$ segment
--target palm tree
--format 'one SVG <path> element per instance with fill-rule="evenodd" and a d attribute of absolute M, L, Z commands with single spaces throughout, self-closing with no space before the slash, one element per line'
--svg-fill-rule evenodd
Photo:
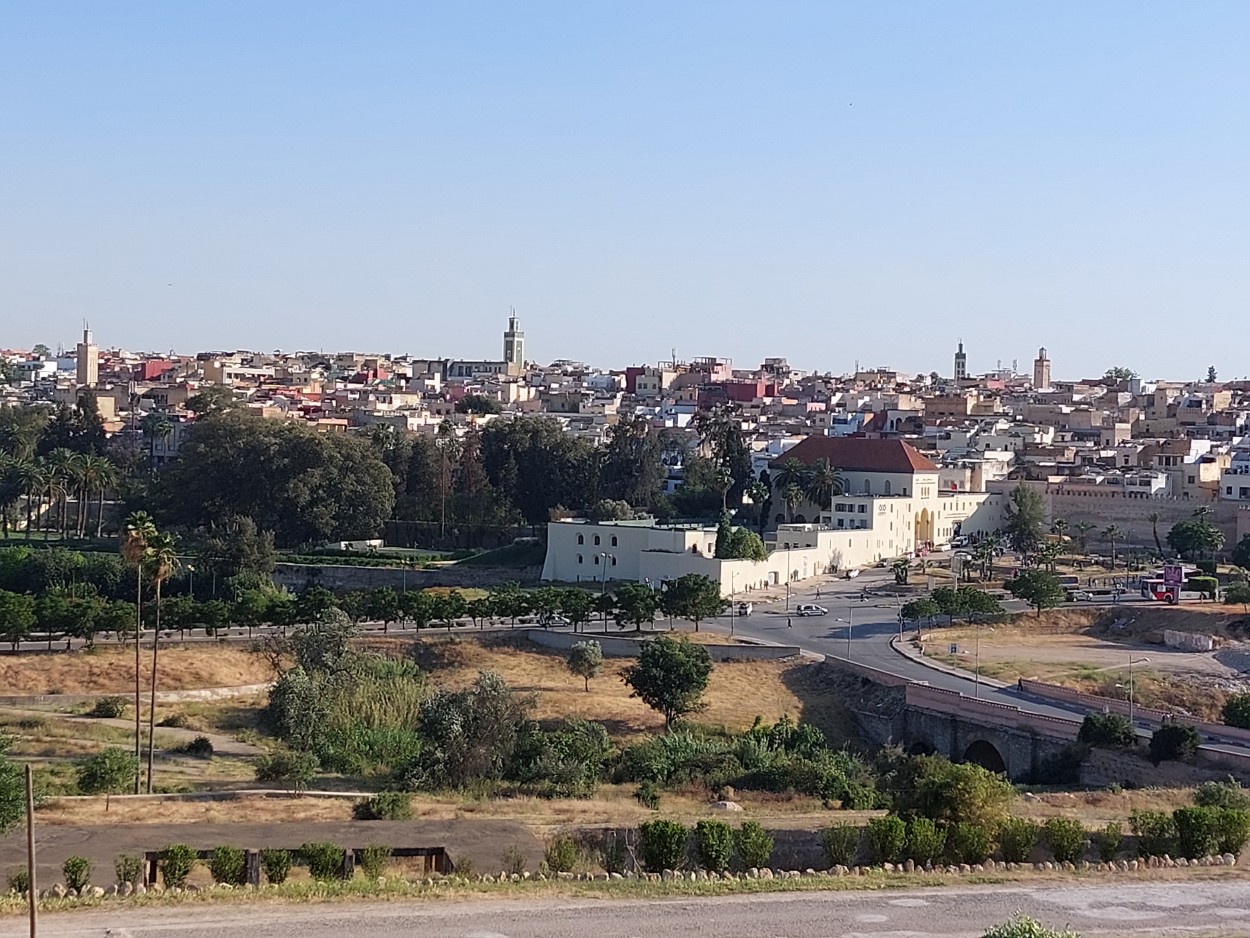
<path fill-rule="evenodd" d="M 1158 531 L 1158 525 L 1162 516 L 1157 512 L 1152 512 L 1147 516 L 1147 520 L 1151 523 L 1153 540 L 1155 544 L 1158 557 L 1162 558 L 1164 555 Z"/>
<path fill-rule="evenodd" d="M 16 477 L 25 494 L 26 502 L 26 519 L 25 536 L 29 540 L 34 520 L 33 508 L 37 492 L 42 492 L 42 472 L 40 466 L 33 460 L 29 458 L 19 458 L 15 470 Z"/>
<path fill-rule="evenodd" d="M 757 526 L 762 536 L 765 524 L 764 510 L 771 493 L 769 487 L 763 482 L 757 479 L 748 486 L 746 494 L 756 508 L 757 520 Z"/>
<path fill-rule="evenodd" d="M 172 420 L 165 414 L 159 411 L 153 411 L 143 417 L 140 424 L 143 433 L 149 444 L 149 468 L 155 468 L 154 450 L 156 441 L 166 439 L 172 434 L 174 427 Z"/>
<path fill-rule="evenodd" d="M 142 754 L 141 741 L 141 691 L 140 687 L 141 671 L 140 647 L 142 604 L 142 583 L 146 557 L 152 540 L 158 535 L 155 524 L 146 512 L 134 512 L 126 519 L 120 545 L 120 550 L 125 560 L 136 572 L 135 697 L 135 756 L 136 760 L 135 795 L 140 793 L 141 774 L 138 764 Z"/>
<path fill-rule="evenodd" d="M 1051 527 L 1052 533 L 1058 535 L 1062 538 L 1065 537 L 1068 529 L 1068 522 L 1062 518 L 1057 518 L 1052 523 Z"/>
<path fill-rule="evenodd" d="M 728 492 L 732 487 L 735 481 L 730 474 L 725 468 L 718 468 L 715 473 L 714 486 L 720 493 L 722 497 L 722 514 L 727 513 L 727 496 Z"/>
<path fill-rule="evenodd" d="M 797 484 L 791 484 L 782 489 L 782 496 L 787 506 L 788 512 L 788 519 L 792 524 L 795 510 L 802 502 L 804 498 L 803 490 Z"/>
<path fill-rule="evenodd" d="M 169 534 L 159 533 L 149 539 L 146 554 L 142 562 L 147 569 L 150 582 L 154 584 L 156 608 L 153 636 L 147 767 L 147 792 L 151 794 L 153 789 L 154 736 L 156 705 L 158 656 L 162 583 L 177 571 L 180 565 L 176 552 L 174 539 Z"/>
<path fill-rule="evenodd" d="M 104 504 L 106 491 L 117 485 L 120 479 L 120 473 L 116 464 L 105 457 L 95 457 L 98 461 L 95 466 L 95 489 L 98 497 L 96 527 L 96 538 L 101 538 L 104 512 Z"/>
<path fill-rule="evenodd" d="M 1193 517 L 1200 522 L 1204 522 L 1212 510 L 1209 506 L 1201 505 L 1193 511 Z"/>
<path fill-rule="evenodd" d="M 773 482 L 779 492 L 783 492 L 791 486 L 797 486 L 801 490 L 806 488 L 810 471 L 807 465 L 794 457 L 790 457 L 783 462 L 778 472 L 773 478 Z"/>
<path fill-rule="evenodd" d="M 1082 521 L 1073 526 L 1076 533 L 1082 556 L 1088 555 L 1088 542 L 1090 534 L 1096 530 L 1096 525 L 1090 522 Z"/>
<path fill-rule="evenodd" d="M 832 466 L 827 458 L 822 457 L 814 462 L 808 471 L 805 488 L 805 495 L 817 505 L 819 509 L 828 512 L 832 512 L 832 499 L 836 496 L 842 494 L 844 489 L 844 480 L 839 470 Z"/>
<path fill-rule="evenodd" d="M 49 532 L 56 519 L 56 504 L 60 502 L 60 520 L 59 527 L 61 534 L 65 535 L 68 496 L 73 484 L 73 463 L 77 454 L 64 447 L 59 447 L 50 452 L 46 458 L 48 469 L 47 483 L 49 496 Z"/>
<path fill-rule="evenodd" d="M 1111 569 L 1115 570 L 1116 555 L 1115 550 L 1116 542 L 1124 540 L 1124 532 L 1118 525 L 1112 524 L 1103 530 L 1101 537 L 1110 544 L 1111 552 Z"/>

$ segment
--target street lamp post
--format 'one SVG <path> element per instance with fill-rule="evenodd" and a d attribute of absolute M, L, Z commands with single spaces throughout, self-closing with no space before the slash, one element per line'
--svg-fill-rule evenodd
<path fill-rule="evenodd" d="M 1128 675 L 1129 707 L 1129 720 L 1131 725 L 1134 721 L 1135 712 L 1133 666 L 1135 664 L 1146 663 L 1150 661 L 1150 657 L 1142 657 L 1134 659 L 1130 652 L 1129 659 Z"/>
<path fill-rule="evenodd" d="M 790 551 L 792 546 L 791 542 L 785 542 L 784 545 L 786 552 L 786 591 L 785 608 L 788 613 L 790 609 L 791 589 L 791 568 Z"/>
<path fill-rule="evenodd" d="M 608 561 L 610 557 L 614 559 L 614 556 L 603 551 L 598 554 L 602 564 L 603 570 L 601 578 L 601 597 L 606 594 L 606 584 Z M 605 635 L 607 632 L 606 610 L 602 612 Z"/>
<path fill-rule="evenodd" d="M 846 636 L 846 659 L 851 660 L 851 647 L 853 627 L 853 606 L 848 606 L 848 619 L 836 618 L 835 621 L 843 623 L 847 625 Z"/>
<path fill-rule="evenodd" d="M 731 573 L 730 617 L 731 631 L 731 637 L 734 637 L 734 630 L 736 611 L 735 595 L 736 573 Z"/>

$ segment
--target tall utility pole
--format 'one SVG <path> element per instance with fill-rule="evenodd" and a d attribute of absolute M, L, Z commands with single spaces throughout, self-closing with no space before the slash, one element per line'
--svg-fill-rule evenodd
<path fill-rule="evenodd" d="M 27 843 L 28 901 L 29 917 L 29 938 L 37 938 L 37 902 L 36 863 L 34 827 L 33 768 L 28 762 L 25 767 L 25 788 Z"/>

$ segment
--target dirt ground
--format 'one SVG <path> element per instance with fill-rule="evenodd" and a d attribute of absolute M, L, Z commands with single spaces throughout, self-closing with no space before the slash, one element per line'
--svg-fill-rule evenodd
<path fill-rule="evenodd" d="M 77 694 L 124 695 L 133 694 L 134 650 L 130 647 L 102 646 L 70 653 L 36 654 L 0 658 L 0 695 Z M 162 649 L 159 656 L 160 690 L 187 690 L 250 685 L 272 681 L 273 674 L 264 658 L 236 645 L 224 643 L 215 644 L 171 645 Z M 144 687 L 150 674 L 150 648 L 145 648 L 141 658 Z"/>

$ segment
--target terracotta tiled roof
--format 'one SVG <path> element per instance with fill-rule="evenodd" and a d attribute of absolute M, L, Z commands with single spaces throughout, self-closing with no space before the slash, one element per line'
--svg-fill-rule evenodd
<path fill-rule="evenodd" d="M 809 436 L 770 463 L 773 468 L 779 468 L 789 459 L 795 459 L 809 466 L 823 457 L 835 468 L 847 471 L 895 473 L 935 472 L 939 469 L 934 463 L 905 442 L 898 440 L 848 437 Z"/>

